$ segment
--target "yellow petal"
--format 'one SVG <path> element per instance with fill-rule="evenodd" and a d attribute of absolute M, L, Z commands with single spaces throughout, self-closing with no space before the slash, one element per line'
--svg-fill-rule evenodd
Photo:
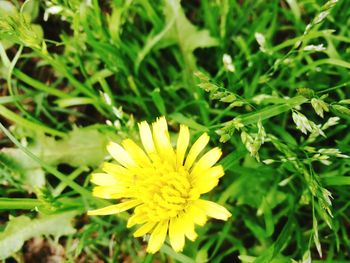
<path fill-rule="evenodd" d="M 107 173 L 110 174 L 119 176 L 119 175 L 124 177 L 130 175 L 130 170 L 129 170 L 122 166 L 117 164 L 113 163 L 104 162 L 102 166 L 102 170 Z"/>
<path fill-rule="evenodd" d="M 157 222 L 148 222 L 146 223 L 136 230 L 133 235 L 135 237 L 139 237 L 143 236 L 148 233 L 153 229 Z"/>
<path fill-rule="evenodd" d="M 111 156 L 122 165 L 125 167 L 133 167 L 137 166 L 135 162 L 126 150 L 121 146 L 117 143 L 111 142 L 107 145 L 107 149 Z"/>
<path fill-rule="evenodd" d="M 224 174 L 224 170 L 222 165 L 219 165 L 212 167 L 208 169 L 205 173 L 207 176 L 215 178 L 221 178 Z"/>
<path fill-rule="evenodd" d="M 168 161 L 170 163 L 175 163 L 175 154 L 172 146 L 170 142 L 170 138 L 169 136 L 168 129 L 165 117 L 160 117 L 152 124 L 153 132 L 153 137 L 156 147 L 158 153 L 163 159 Z"/>
<path fill-rule="evenodd" d="M 123 197 L 126 197 L 124 191 L 125 193 L 125 188 L 121 186 L 111 186 L 113 187 L 105 186 L 97 186 L 93 188 L 93 193 L 92 191 L 93 196 L 106 199 L 115 199 Z"/>
<path fill-rule="evenodd" d="M 193 188 L 197 189 L 200 195 L 208 192 L 212 190 L 218 184 L 219 180 L 219 178 L 223 176 L 224 175 L 224 171 L 222 166 L 221 165 L 217 165 L 217 166 L 212 167 L 201 173 L 196 176 L 192 181 Z"/>
<path fill-rule="evenodd" d="M 185 233 L 186 236 L 189 240 L 194 241 L 195 241 L 198 236 L 194 229 L 194 225 L 193 223 L 193 227 L 187 229 Z"/>
<path fill-rule="evenodd" d="M 185 162 L 185 167 L 188 169 L 190 169 L 192 165 L 200 153 L 205 147 L 208 144 L 209 140 L 209 136 L 205 133 L 201 135 L 193 145 L 190 150 Z"/>
<path fill-rule="evenodd" d="M 112 205 L 99 209 L 88 211 L 88 215 L 107 215 L 119 213 L 125 211 L 134 207 L 140 204 L 140 201 L 136 200 L 129 200 L 131 201 L 126 201 L 122 203 L 116 205 Z"/>
<path fill-rule="evenodd" d="M 207 221 L 207 217 L 205 211 L 202 209 L 201 209 L 195 205 L 197 203 L 193 203 L 193 205 L 189 206 L 189 208 L 187 210 L 187 216 L 192 219 L 195 224 L 202 226 L 204 226 Z"/>
<path fill-rule="evenodd" d="M 149 124 L 145 121 L 144 121 L 138 124 L 139 128 L 140 137 L 145 150 L 148 154 L 156 152 L 154 144 L 151 130 Z"/>
<path fill-rule="evenodd" d="M 210 192 L 213 188 L 217 186 L 219 181 L 217 178 L 212 178 L 204 176 L 198 180 L 195 181 L 197 182 L 193 185 L 198 189 L 199 194 L 202 194 Z"/>
<path fill-rule="evenodd" d="M 180 125 L 180 129 L 179 136 L 177 142 L 176 157 L 177 161 L 177 165 L 178 167 L 182 166 L 184 159 L 185 154 L 189 143 L 190 137 L 189 129 L 188 127 L 184 125 Z"/>
<path fill-rule="evenodd" d="M 129 228 L 137 224 L 143 224 L 150 220 L 149 219 L 147 215 L 144 213 L 138 213 L 136 212 L 137 208 L 138 208 L 144 205 L 139 205 L 141 206 L 136 207 L 132 216 L 130 216 L 127 224 L 127 228 Z"/>
<path fill-rule="evenodd" d="M 199 160 L 194 166 L 191 172 L 191 178 L 196 178 L 196 176 L 200 176 L 204 171 L 209 169 L 211 167 L 218 161 L 222 154 L 222 152 L 220 148 L 217 147 L 212 149 L 202 156 Z"/>
<path fill-rule="evenodd" d="M 169 233 L 170 243 L 173 249 L 177 252 L 178 252 L 182 251 L 185 243 L 184 229 L 181 224 L 182 222 L 179 218 L 175 217 L 170 220 L 169 229 Z"/>
<path fill-rule="evenodd" d="M 201 209 L 205 212 L 207 216 L 217 219 L 224 220 L 226 221 L 231 215 L 231 213 L 224 207 L 213 202 L 205 200 L 200 199 L 193 202 L 196 204 L 194 205 Z"/>
<path fill-rule="evenodd" d="M 109 163 L 105 162 L 102 166 L 102 170 L 107 173 L 115 177 L 115 180 L 121 184 L 124 184 L 129 185 L 133 183 L 134 176 L 133 172 L 129 169 L 127 169 L 120 165 L 113 163 Z"/>
<path fill-rule="evenodd" d="M 122 144 L 125 149 L 136 163 L 139 164 L 144 167 L 146 166 L 150 166 L 151 164 L 151 163 L 149 159 L 143 150 L 133 141 L 129 139 L 127 139 L 123 141 Z"/>
<path fill-rule="evenodd" d="M 158 223 L 158 224 L 153 231 L 150 237 L 149 244 L 148 242 L 147 252 L 154 254 L 155 253 L 160 249 L 163 244 L 165 240 L 168 228 L 168 220 L 166 220 Z"/>
<path fill-rule="evenodd" d="M 185 235 L 189 240 L 194 241 L 197 237 L 198 236 L 196 232 L 195 231 L 195 226 L 194 221 L 192 215 L 191 215 L 186 212 L 184 213 L 179 215 L 179 221 L 183 230 Z"/>
<path fill-rule="evenodd" d="M 109 186 L 116 185 L 118 182 L 115 177 L 115 176 L 105 173 L 95 173 L 91 175 L 91 177 L 90 181 L 95 184 L 97 185 L 104 186 Z"/>

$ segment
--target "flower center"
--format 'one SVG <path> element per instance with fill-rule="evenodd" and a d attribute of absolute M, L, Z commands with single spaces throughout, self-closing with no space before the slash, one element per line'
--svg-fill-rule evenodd
<path fill-rule="evenodd" d="M 157 163 L 150 167 L 140 169 L 141 170 L 137 175 L 135 182 L 139 198 L 143 204 L 140 212 L 145 213 L 149 220 L 158 221 L 171 218 L 176 216 L 180 213 L 185 210 L 191 200 L 195 200 L 199 198 L 199 194 L 193 189 L 190 180 L 189 172 L 182 166 L 174 168 L 171 164 L 164 162 Z"/>

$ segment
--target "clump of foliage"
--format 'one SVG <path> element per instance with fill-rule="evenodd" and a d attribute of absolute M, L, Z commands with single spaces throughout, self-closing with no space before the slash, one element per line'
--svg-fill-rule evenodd
<path fill-rule="evenodd" d="M 0 0 L 0 143 L 0 210 L 0 259 L 12 258 L 18 262 L 31 262 L 43 247 L 34 244 L 40 236 L 46 240 L 39 243 L 51 247 L 45 256 L 46 262 L 57 253 L 68 262 L 102 261 L 111 262 L 166 262 L 170 260 L 178 262 L 319 262 L 345 261 L 350 259 L 349 206 L 350 137 L 348 129 L 350 123 L 349 32 L 350 2 L 346 0 L 314 1 L 257 1 L 253 0 L 191 1 L 168 0 L 158 1 L 81 1 L 39 0 L 15 1 Z M 211 221 L 198 230 L 198 238 L 193 242 L 189 241 L 182 252 L 174 252 L 167 240 L 158 254 L 147 254 L 144 240 L 131 237 L 133 230 L 126 227 L 129 215 L 126 211 L 115 216 L 87 217 L 86 211 L 111 204 L 114 200 L 103 200 L 92 197 L 91 173 L 100 171 L 103 160 L 110 158 L 106 150 L 106 143 L 131 138 L 137 142 L 137 124 L 141 121 L 153 122 L 159 116 L 167 116 L 171 141 L 175 141 L 181 123 L 188 126 L 194 139 L 204 132 L 210 133 L 212 147 L 218 146 L 224 151 L 220 163 L 226 171 L 218 186 L 206 197 L 224 206 L 233 214 L 226 222 Z"/>

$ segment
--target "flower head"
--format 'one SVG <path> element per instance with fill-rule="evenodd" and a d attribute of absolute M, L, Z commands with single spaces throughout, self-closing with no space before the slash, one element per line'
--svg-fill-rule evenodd
<path fill-rule="evenodd" d="M 175 251 L 182 251 L 185 243 L 185 237 L 191 240 L 195 240 L 197 236 L 195 229 L 196 224 L 202 226 L 206 223 L 207 217 L 226 220 L 231 216 L 230 212 L 225 208 L 213 202 L 201 199 L 201 195 L 210 191 L 217 185 L 220 177 L 224 175 L 224 171 L 221 165 L 214 166 L 221 156 L 221 149 L 213 148 L 199 158 L 200 154 L 209 142 L 209 137 L 206 133 L 201 135 L 186 154 L 190 139 L 190 134 L 187 126 L 181 124 L 176 149 L 171 144 L 166 119 L 162 117 L 152 124 L 152 130 L 147 122 L 139 123 L 140 135 L 144 150 L 133 141 L 129 139 L 124 140 L 120 145 L 113 142 L 107 146 L 109 153 L 119 164 L 109 163 L 104 163 L 102 168 L 105 173 L 96 173 L 92 175 L 91 181 L 97 185 L 93 190 L 93 195 L 101 198 L 112 199 L 121 199 L 120 203 L 88 212 L 91 215 L 106 215 L 118 213 L 134 208 L 133 214 L 129 218 L 127 226 L 140 225 L 134 234 L 136 238 L 150 233 L 147 251 L 153 254 L 160 249 L 168 234 L 171 245 Z"/>

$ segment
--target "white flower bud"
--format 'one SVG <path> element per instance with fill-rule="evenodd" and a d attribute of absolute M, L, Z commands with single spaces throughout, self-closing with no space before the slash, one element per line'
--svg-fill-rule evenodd
<path fill-rule="evenodd" d="M 232 59 L 230 55 L 226 54 L 224 54 L 223 57 L 223 61 L 225 70 L 229 71 L 230 72 L 235 72 L 235 67 L 232 63 Z"/>

